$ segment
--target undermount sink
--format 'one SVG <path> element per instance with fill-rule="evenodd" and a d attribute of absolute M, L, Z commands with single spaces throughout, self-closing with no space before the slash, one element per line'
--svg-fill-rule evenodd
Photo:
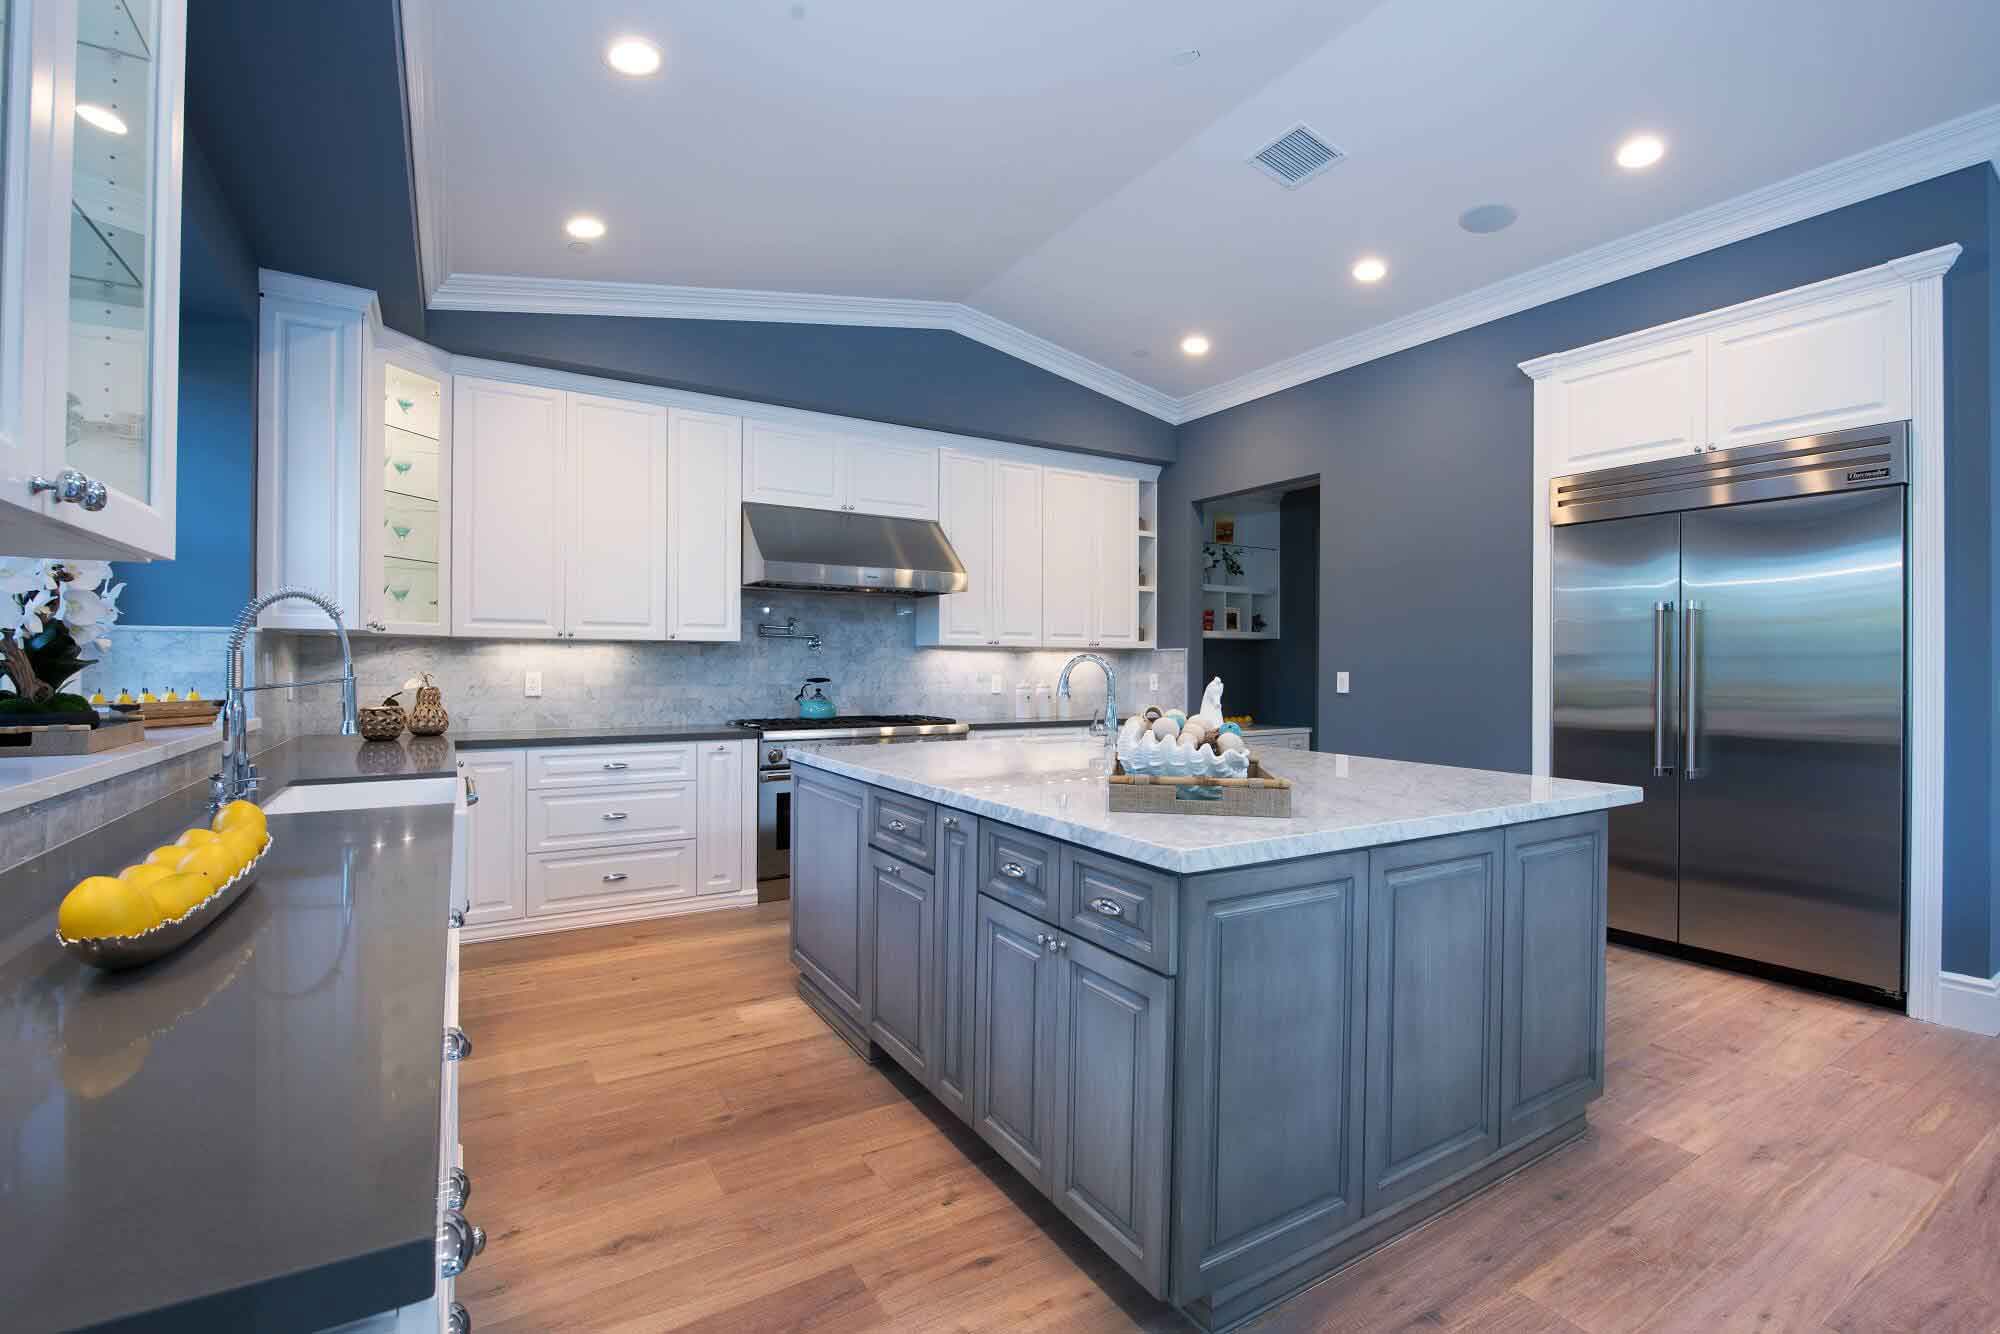
<path fill-rule="evenodd" d="M 452 804 L 456 798 L 458 780 L 449 776 L 432 778 L 292 785 L 262 806 L 267 816 L 333 811 L 393 808 L 417 805 Z"/>

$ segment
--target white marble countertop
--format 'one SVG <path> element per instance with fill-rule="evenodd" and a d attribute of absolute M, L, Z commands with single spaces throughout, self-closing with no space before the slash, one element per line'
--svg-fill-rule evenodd
<path fill-rule="evenodd" d="M 88 755 L 29 757 L 0 756 L 0 814 L 8 812 L 174 759 L 221 742 L 220 721 L 203 725 L 148 729 L 143 740 Z M 251 719 L 251 733 L 261 730 L 261 720 Z"/>
<path fill-rule="evenodd" d="M 1271 758 L 1272 771 L 1293 781 L 1293 816 L 1285 819 L 1109 813 L 1102 746 L 1065 737 L 900 745 L 859 745 L 793 753 L 793 762 L 997 820 L 1178 874 L 1191 874 L 1522 823 L 1638 803 L 1643 791 L 1634 787 L 1326 753 L 1287 752 Z"/>

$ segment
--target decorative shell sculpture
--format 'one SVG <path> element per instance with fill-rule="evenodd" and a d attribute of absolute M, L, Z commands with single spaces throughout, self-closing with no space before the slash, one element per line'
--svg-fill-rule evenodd
<path fill-rule="evenodd" d="M 1251 759 L 1246 743 L 1234 729 L 1226 729 L 1221 716 L 1222 680 L 1215 677 L 1204 692 L 1202 711 L 1190 718 L 1177 709 L 1162 712 L 1153 707 L 1130 717 L 1120 729 L 1116 747 L 1119 760 L 1126 774 L 1207 777 L 1246 777 Z"/>

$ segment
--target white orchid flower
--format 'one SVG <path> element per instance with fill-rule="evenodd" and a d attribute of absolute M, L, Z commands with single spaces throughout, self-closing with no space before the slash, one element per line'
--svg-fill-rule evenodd
<path fill-rule="evenodd" d="M 61 567 L 75 583 L 93 590 L 98 589 L 112 578 L 110 562 L 99 560 L 61 561 Z"/>
<path fill-rule="evenodd" d="M 0 561 L 0 592 L 17 598 L 44 591 L 46 582 L 40 560 L 24 558 L 8 558 Z"/>

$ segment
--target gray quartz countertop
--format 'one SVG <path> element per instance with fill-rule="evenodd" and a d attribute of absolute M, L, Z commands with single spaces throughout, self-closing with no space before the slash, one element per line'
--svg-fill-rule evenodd
<path fill-rule="evenodd" d="M 453 733 L 452 738 L 461 750 L 582 745 L 670 743 L 715 740 L 754 740 L 760 735 L 758 731 L 725 723 L 706 724 L 580 728 L 568 729 L 503 729 Z"/>
<path fill-rule="evenodd" d="M 0 1171 L 0 1282 L 7 1329 L 283 1330 L 320 1328 L 426 1298 L 433 1288 L 440 1076 L 452 811 L 448 805 L 272 817 L 272 844 L 253 888 L 209 930 L 180 952 L 128 974 L 101 974 L 62 954 L 54 940 L 54 910 L 69 886 L 89 873 L 112 873 L 206 816 L 203 788 L 180 792 L 0 875 L 0 1137 L 12 1150 Z M 355 779 L 356 738 L 304 738 L 258 755 L 265 799 L 293 783 Z M 383 778 L 453 771 L 448 746 L 442 760 L 420 753 Z"/>
<path fill-rule="evenodd" d="M 1090 740 L 1050 739 L 976 740 L 946 745 L 837 747 L 793 755 L 794 766 L 820 769 L 997 820 L 1182 875 L 1226 869 L 1607 809 L 1641 801 L 1642 791 L 1633 787 L 1335 754 L 1288 752 L 1271 766 L 1294 783 L 1292 817 L 1284 819 L 1109 813 L 1102 745 Z"/>

